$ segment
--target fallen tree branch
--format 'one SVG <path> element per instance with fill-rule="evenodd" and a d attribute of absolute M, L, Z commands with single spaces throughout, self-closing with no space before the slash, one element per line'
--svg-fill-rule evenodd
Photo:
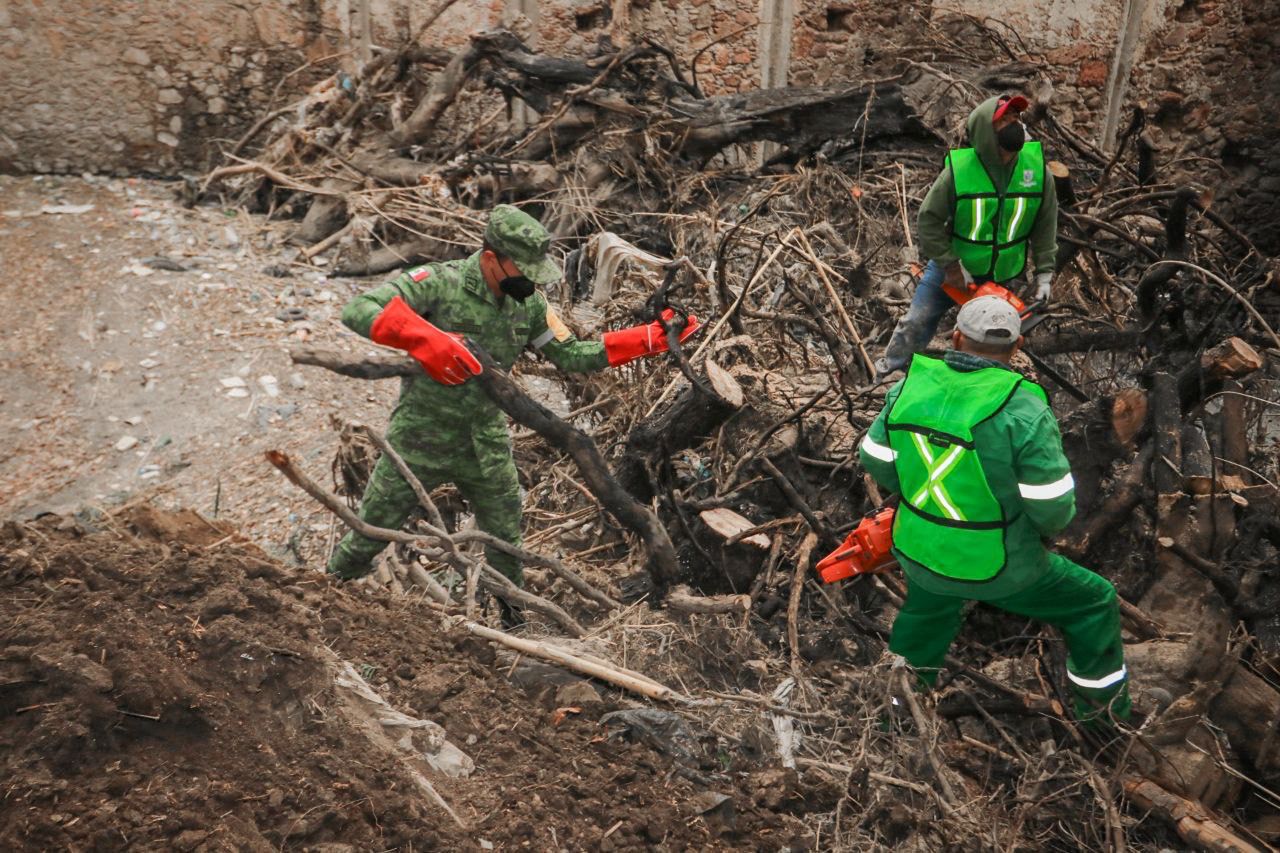
<path fill-rule="evenodd" d="M 1164 266 L 1182 267 L 1198 271 L 1230 294 L 1232 298 L 1241 304 L 1272 340 L 1276 347 L 1280 349 L 1280 336 L 1250 301 L 1221 277 L 1199 265 L 1181 259 L 1166 258 L 1152 264 L 1149 270 L 1153 270 L 1157 267 Z"/>
<path fill-rule="evenodd" d="M 442 71 L 436 75 L 426 95 L 403 123 L 393 131 L 393 137 L 402 145 L 418 142 L 436 123 L 442 114 L 456 98 L 483 55 L 474 37 L 466 49 L 454 55 Z"/>
<path fill-rule="evenodd" d="M 681 704 L 690 704 L 692 700 L 676 691 L 638 673 L 618 668 L 599 659 L 589 659 L 542 642 L 516 637 L 474 622 L 464 621 L 463 627 L 474 635 L 517 651 L 552 663 L 582 674 L 599 679 L 655 700 L 669 701 Z"/>
<path fill-rule="evenodd" d="M 488 589 L 511 604 L 539 612 L 558 624 L 574 637 L 586 635 L 585 629 L 559 606 L 539 596 L 521 589 L 486 563 L 476 560 L 465 554 L 448 552 L 434 544 L 435 537 L 427 537 L 374 526 L 360 519 L 341 499 L 322 488 L 298 469 L 286 453 L 276 450 L 266 452 L 266 460 L 283 473 L 289 481 L 322 504 L 358 533 L 370 539 L 408 544 L 422 549 L 430 558 L 452 563 L 456 560 L 464 572 L 474 564 L 478 564 L 484 573 L 482 579 Z"/>
<path fill-rule="evenodd" d="M 800 600 L 808 570 L 808 565 L 811 553 L 818 541 L 818 534 L 811 530 L 801 542 L 797 553 L 787 610 L 787 632 L 792 675 L 799 679 L 800 673 L 800 665 L 798 619 Z"/>
<path fill-rule="evenodd" d="M 1121 781 L 1127 798 L 1140 807 L 1156 813 L 1172 825 L 1183 840 L 1199 849 L 1219 853 L 1262 853 L 1261 849 L 1224 826 L 1199 802 L 1190 800 L 1166 790 L 1149 779 L 1126 774 Z"/>
<path fill-rule="evenodd" d="M 689 587 L 682 585 L 670 591 L 665 601 L 665 605 L 668 610 L 687 614 L 741 614 L 749 611 L 751 602 L 750 596 L 744 594 L 704 596 L 695 595 Z"/>
<path fill-rule="evenodd" d="M 573 458 L 590 491 L 612 515 L 641 538 L 649 552 L 645 567 L 661 596 L 677 576 L 678 568 L 675 549 L 665 528 L 654 513 L 639 502 L 618 483 L 593 440 L 584 432 L 574 427 L 528 396 L 484 350 L 468 339 L 469 348 L 483 366 L 483 371 L 472 380 L 478 383 L 492 401 L 518 423 L 536 432 L 550 444 Z"/>
<path fill-rule="evenodd" d="M 518 423 L 536 432 L 552 445 L 573 458 L 593 495 L 624 525 L 641 537 L 650 553 L 646 568 L 658 589 L 665 589 L 676 576 L 677 565 L 674 547 L 665 529 L 653 513 L 633 498 L 617 481 L 591 438 L 532 399 L 480 348 L 473 346 L 472 350 L 485 368 L 475 380 L 498 406 Z M 407 356 L 384 356 L 355 358 L 322 347 L 293 348 L 290 355 L 294 363 L 319 366 L 353 378 L 384 378 L 421 374 L 421 368 Z"/>
<path fill-rule="evenodd" d="M 457 553 L 457 544 L 476 542 L 520 559 L 524 563 L 542 566 L 564 580 L 583 597 L 608 609 L 622 608 L 621 604 L 589 583 L 558 559 L 527 550 L 478 529 L 463 530 L 449 535 L 439 512 L 426 490 L 404 460 L 381 434 L 364 425 L 357 425 L 353 427 L 364 433 L 379 450 L 387 456 L 418 497 L 419 503 L 427 512 L 431 527 L 429 533 L 441 540 L 452 552 Z"/>
<path fill-rule="evenodd" d="M 321 367 L 336 373 L 353 378 L 372 380 L 422 375 L 422 367 L 408 355 L 390 350 L 382 350 L 365 356 L 351 356 L 330 348 L 305 346 L 292 348 L 289 353 L 292 363 L 296 364 Z"/>

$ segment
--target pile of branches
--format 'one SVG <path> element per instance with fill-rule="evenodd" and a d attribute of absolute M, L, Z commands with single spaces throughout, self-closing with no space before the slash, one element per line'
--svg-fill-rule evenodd
<path fill-rule="evenodd" d="M 658 288 L 709 326 L 693 349 L 605 374 L 567 378 L 532 360 L 517 365 L 519 376 L 548 378 L 564 397 L 557 417 L 500 374 L 484 386 L 521 426 L 515 447 L 526 490 L 526 546 L 544 568 L 547 621 L 574 636 L 595 620 L 617 630 L 620 606 L 647 596 L 696 636 L 710 624 L 740 636 L 722 671 L 701 683 L 791 722 L 774 733 L 784 765 L 843 779 L 844 791 L 811 825 L 825 839 L 986 838 L 991 825 L 1012 827 L 999 846 L 1059 844 L 1089 849 L 1168 843 L 1141 815 L 1161 813 L 1186 842 L 1217 850 L 1261 845 L 1280 788 L 1280 659 L 1276 431 L 1277 266 L 1146 142 L 1140 109 L 1111 154 L 1054 118 L 1052 84 L 997 34 L 969 20 L 932 35 L 931 65 L 906 46 L 877 81 L 704 97 L 671 52 L 653 40 L 575 60 L 534 54 L 509 31 L 479 33 L 456 55 L 411 45 L 379 55 L 349 86 L 338 77 L 254 130 L 268 135 L 252 159 L 247 136 L 205 185 L 272 216 L 299 216 L 300 264 L 325 254 L 336 271 L 367 275 L 413 262 L 457 257 L 478 244 L 486 206 L 505 200 L 529 205 L 571 250 L 566 281 L 549 295 L 583 336 L 630 323 Z M 1055 546 L 1115 581 L 1122 597 L 1137 711 L 1136 726 L 1103 743 L 1065 719 L 1064 650 L 1050 632 L 978 607 L 936 702 L 914 703 L 911 728 L 876 727 L 902 674 L 879 663 L 903 585 L 891 576 L 820 589 L 810 566 L 883 497 L 857 467 L 855 446 L 884 398 L 870 368 L 919 276 L 909 221 L 972 105 L 1014 87 L 1035 95 L 1030 128 L 1052 154 L 1061 205 L 1059 272 L 1052 317 L 1029 339 L 1030 371 L 1050 392 L 1077 481 L 1078 519 Z M 436 515 L 426 536 L 429 561 L 454 565 L 499 595 L 510 594 L 476 556 L 459 556 Z M 298 358 L 371 379 L 414 371 L 404 359 L 353 363 L 341 354 L 306 352 Z M 791 678 L 786 701 L 740 690 L 748 669 L 762 686 Z M 895 785 L 933 828 L 895 811 L 876 789 Z M 519 123 L 516 101 L 539 116 Z M 410 572 L 387 583 L 431 582 Z M 796 735 L 821 751 L 795 749 Z"/>

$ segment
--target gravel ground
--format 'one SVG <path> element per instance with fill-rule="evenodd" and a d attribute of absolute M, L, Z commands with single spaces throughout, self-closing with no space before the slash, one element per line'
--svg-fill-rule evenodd
<path fill-rule="evenodd" d="M 287 348 L 301 342 L 334 344 L 358 353 L 373 347 L 340 325 L 341 305 L 372 282 L 326 278 L 322 266 L 302 265 L 285 241 L 290 223 L 268 223 L 234 211 L 211 208 L 186 209 L 175 200 L 177 184 L 146 180 L 0 176 L 0 310 L 11 322 L 0 342 L 0 440 L 8 452 L 0 455 L 0 517 L 21 517 L 115 505 L 143 497 L 231 521 L 270 551 L 309 554 L 326 551 L 333 527 L 327 515 L 286 484 L 261 458 L 267 448 L 285 449 L 323 480 L 336 445 L 332 415 L 383 425 L 397 390 L 395 382 L 357 382 L 289 364 Z"/>

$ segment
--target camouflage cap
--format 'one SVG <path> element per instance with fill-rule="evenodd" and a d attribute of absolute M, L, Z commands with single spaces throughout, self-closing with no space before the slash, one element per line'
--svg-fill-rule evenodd
<path fill-rule="evenodd" d="M 551 239 L 545 228 L 533 217 L 513 206 L 504 204 L 495 207 L 491 212 L 484 235 L 485 243 L 501 255 L 511 260 L 524 276 L 539 285 L 548 285 L 559 281 L 563 274 L 560 268 L 548 255 Z"/>

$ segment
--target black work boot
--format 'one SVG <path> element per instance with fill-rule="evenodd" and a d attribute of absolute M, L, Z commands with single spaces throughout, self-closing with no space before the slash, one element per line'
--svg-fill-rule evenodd
<path fill-rule="evenodd" d="M 497 601 L 501 627 L 505 630 L 509 631 L 523 627 L 526 623 L 524 612 L 523 608 L 513 605 L 498 597 Z"/>

